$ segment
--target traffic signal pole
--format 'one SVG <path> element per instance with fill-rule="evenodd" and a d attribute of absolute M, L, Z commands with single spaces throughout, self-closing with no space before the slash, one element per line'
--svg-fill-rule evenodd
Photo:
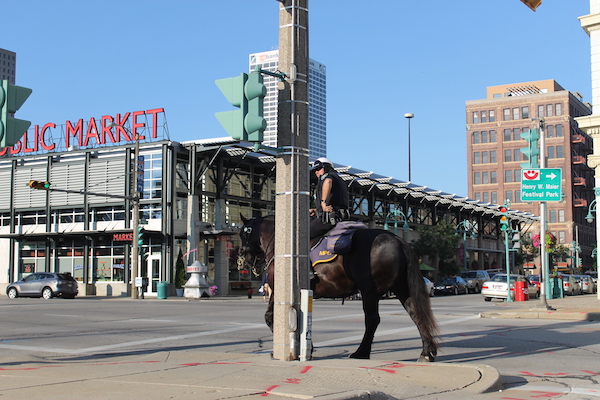
<path fill-rule="evenodd" d="M 309 64 L 308 47 L 308 0 L 279 0 L 279 69 L 285 72 L 288 78 L 278 82 L 278 147 L 280 151 L 276 163 L 275 238 L 275 252 L 274 265 L 275 271 L 273 349 L 273 359 L 288 361 L 299 359 L 300 351 L 300 333 L 302 326 L 300 303 L 300 289 L 309 289 L 309 204 L 310 198 L 308 152 L 308 68 Z"/>

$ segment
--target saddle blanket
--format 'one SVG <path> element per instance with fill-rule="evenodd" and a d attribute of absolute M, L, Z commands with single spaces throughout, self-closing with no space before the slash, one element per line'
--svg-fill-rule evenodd
<path fill-rule="evenodd" d="M 329 262 L 334 260 L 339 254 L 343 254 L 349 251 L 351 247 L 352 239 L 354 232 L 359 229 L 368 229 L 367 225 L 361 222 L 351 221 L 343 221 L 336 224 L 334 228 L 325 236 L 311 249 L 310 254 L 311 263 L 314 266 L 319 263 Z"/>

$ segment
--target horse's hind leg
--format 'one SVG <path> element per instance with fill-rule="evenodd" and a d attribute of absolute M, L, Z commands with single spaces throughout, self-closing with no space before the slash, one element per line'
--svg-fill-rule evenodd
<path fill-rule="evenodd" d="M 379 298 L 378 294 L 368 294 L 362 293 L 362 299 L 363 309 L 365 317 L 365 332 L 361 343 L 357 351 L 350 356 L 350 358 L 369 359 L 375 332 L 380 322 L 380 318 L 378 310 Z"/>
<path fill-rule="evenodd" d="M 274 297 L 273 292 L 270 297 L 268 305 L 267 310 L 265 313 L 265 321 L 267 325 L 271 330 L 273 333 L 273 327 L 274 321 L 273 323 L 274 317 Z"/>
<path fill-rule="evenodd" d="M 435 344 L 430 340 L 428 336 L 424 335 L 424 329 L 421 325 L 416 317 L 413 306 L 413 302 L 410 297 L 406 298 L 399 296 L 402 304 L 405 309 L 417 327 L 423 344 L 423 349 L 419 357 L 418 362 L 433 362 L 437 353 L 437 348 Z"/>

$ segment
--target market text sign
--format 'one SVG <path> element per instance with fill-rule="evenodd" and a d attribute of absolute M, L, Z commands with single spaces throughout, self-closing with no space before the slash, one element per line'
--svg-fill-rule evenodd
<path fill-rule="evenodd" d="M 66 121 L 64 125 L 64 129 L 58 143 L 54 141 L 52 131 L 58 127 L 55 123 L 48 123 L 42 126 L 36 125 L 28 131 L 24 135 L 13 147 L 7 147 L 0 149 L 0 156 L 21 154 L 59 151 L 60 144 L 64 144 L 64 150 L 74 146 L 81 148 L 103 146 L 125 142 L 135 142 L 137 137 L 140 141 L 155 139 L 159 136 L 158 132 L 159 120 L 164 120 L 164 108 L 150 109 L 152 110 L 129 112 L 112 116 L 102 116 L 99 120 L 93 117 L 88 120 L 80 119 L 76 122 Z"/>
<path fill-rule="evenodd" d="M 521 201 L 527 202 L 536 201 L 560 201 L 562 198 L 562 169 L 558 168 L 544 168 L 540 169 L 523 169 L 521 172 Z"/>

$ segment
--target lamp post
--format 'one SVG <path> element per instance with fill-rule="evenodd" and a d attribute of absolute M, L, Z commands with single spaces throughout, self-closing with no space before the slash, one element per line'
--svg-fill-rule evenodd
<path fill-rule="evenodd" d="M 595 188 L 596 199 L 591 202 L 588 208 L 588 213 L 586 217 L 587 222 L 592 223 L 595 217 L 592 213 L 593 212 L 597 214 L 597 204 L 596 200 L 600 194 L 600 188 Z M 592 253 L 592 257 L 594 257 L 594 251 L 597 253 L 595 253 L 597 256 L 599 245 L 598 247 L 598 242 L 596 247 Z M 596 258 L 597 271 L 600 271 L 600 264 Z M 600 301 L 600 290 L 597 290 L 597 297 Z M 597 232 L 600 231 L 600 226 L 599 228 L 597 222 Z M 597 237 L 597 241 L 598 241 L 600 241 L 600 237 Z"/>
<path fill-rule="evenodd" d="M 139 273 L 139 244 L 137 235 L 139 230 L 139 217 L 140 195 L 137 185 L 139 170 L 139 136 L 136 131 L 135 135 L 127 128 L 121 125 L 111 123 L 108 127 L 119 127 L 127 131 L 131 136 L 135 136 L 134 158 L 133 169 L 133 175 L 130 180 L 130 186 L 133 190 L 132 197 L 133 206 L 132 211 L 132 232 L 133 230 L 132 241 L 131 270 L 131 274 L 130 278 L 131 282 L 131 299 L 137 299 L 140 297 L 136 286 L 136 279 Z M 139 290 L 143 290 L 143 287 Z"/>
<path fill-rule="evenodd" d="M 411 179 L 411 140 L 410 125 L 410 121 L 414 116 L 414 114 L 410 113 L 405 113 L 404 116 L 408 121 L 408 180 L 410 183 Z"/>
<path fill-rule="evenodd" d="M 476 227 L 474 223 L 466 219 L 457 224 L 456 229 L 456 233 L 463 233 L 463 270 L 467 271 L 467 232 L 470 238 L 475 239 L 477 236 Z"/>
<path fill-rule="evenodd" d="M 386 217 L 384 224 L 384 229 L 389 231 L 389 224 L 392 223 L 394 224 L 394 234 L 398 234 L 398 223 L 403 221 L 402 230 L 405 232 L 411 230 L 407 222 L 407 218 L 405 214 L 401 211 L 397 209 L 389 211 Z M 398 218 L 401 217 L 401 220 Z"/>

